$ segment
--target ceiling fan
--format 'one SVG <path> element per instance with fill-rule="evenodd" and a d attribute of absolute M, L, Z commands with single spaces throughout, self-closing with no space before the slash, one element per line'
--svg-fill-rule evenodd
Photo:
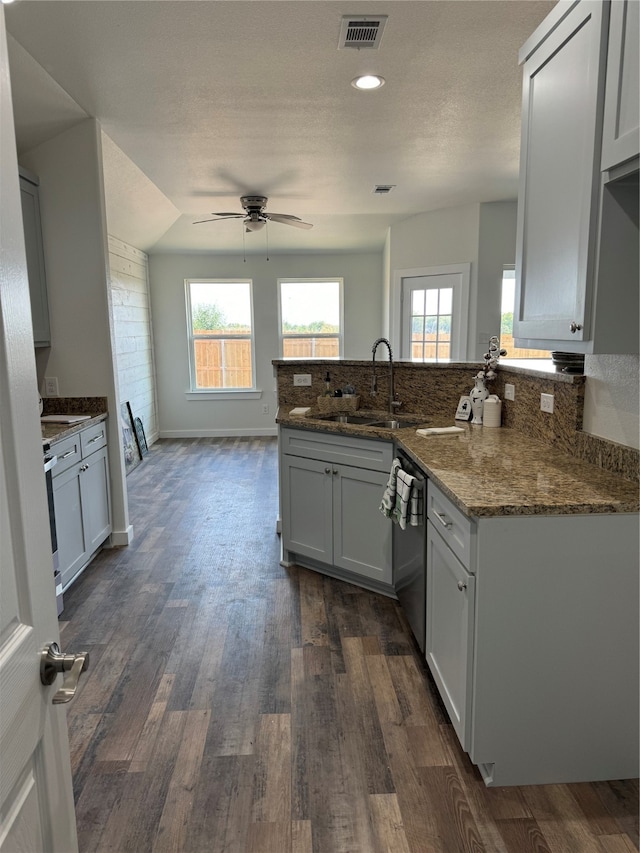
<path fill-rule="evenodd" d="M 313 225 L 303 221 L 298 217 L 292 215 L 273 213 L 267 213 L 265 209 L 268 200 L 267 196 L 253 195 L 246 195 L 239 198 L 245 213 L 233 212 L 216 212 L 211 214 L 215 219 L 198 220 L 192 224 L 197 224 L 225 219 L 242 219 L 246 227 L 247 232 L 257 231 L 262 229 L 268 221 L 281 223 L 304 229 L 311 229 Z"/>

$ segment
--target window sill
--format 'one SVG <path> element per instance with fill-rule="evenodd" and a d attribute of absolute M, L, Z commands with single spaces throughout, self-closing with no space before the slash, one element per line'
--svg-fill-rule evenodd
<path fill-rule="evenodd" d="M 260 399 L 263 393 L 261 389 L 224 389 L 216 390 L 209 389 L 197 391 L 188 391 L 184 393 L 187 401 L 240 400 L 253 400 Z"/>

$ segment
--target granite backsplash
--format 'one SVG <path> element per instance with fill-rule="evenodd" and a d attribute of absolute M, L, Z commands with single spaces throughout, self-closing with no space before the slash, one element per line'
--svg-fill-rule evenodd
<path fill-rule="evenodd" d="M 586 434 L 582 430 L 585 376 L 545 372 L 524 368 L 499 365 L 497 376 L 488 386 L 502 401 L 502 425 L 526 434 L 571 455 L 632 480 L 640 478 L 640 454 L 638 450 Z M 360 409 L 387 410 L 389 397 L 389 376 L 388 361 L 376 362 L 378 393 L 371 395 L 372 361 L 292 361 L 274 360 L 277 382 L 279 408 L 288 411 L 295 407 L 314 406 L 325 391 L 325 375 L 329 372 L 331 392 L 352 384 L 360 398 Z M 418 364 L 407 362 L 394 362 L 395 399 L 402 403 L 399 413 L 414 413 L 425 417 L 450 415 L 452 423 L 460 396 L 469 394 L 475 375 L 481 367 L 480 363 L 432 364 Z M 555 411 L 551 414 L 540 411 L 540 393 L 553 393 Z M 312 386 L 293 386 L 293 376 L 300 373 L 312 375 Z M 514 385 L 514 400 L 505 400 L 505 382 Z"/>
<path fill-rule="evenodd" d="M 43 415 L 61 414 L 78 415 L 88 415 L 95 416 L 105 413 L 108 409 L 106 397 L 43 397 Z"/>

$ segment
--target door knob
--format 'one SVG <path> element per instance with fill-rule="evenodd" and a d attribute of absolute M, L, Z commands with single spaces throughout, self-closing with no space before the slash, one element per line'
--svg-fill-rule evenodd
<path fill-rule="evenodd" d="M 78 682 L 81 673 L 89 668 L 89 652 L 82 652 L 75 655 L 62 653 L 57 643 L 53 642 L 41 651 L 40 672 L 40 678 L 43 685 L 48 686 L 53 684 L 58 674 L 68 672 L 69 675 L 61 687 L 54 695 L 52 702 L 56 704 L 66 703 L 73 699 L 77 690 Z"/>

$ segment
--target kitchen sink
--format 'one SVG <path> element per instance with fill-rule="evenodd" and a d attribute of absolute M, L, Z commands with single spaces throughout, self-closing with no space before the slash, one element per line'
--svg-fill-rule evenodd
<path fill-rule="evenodd" d="M 364 426 L 373 426 L 391 429 L 400 429 L 413 426 L 417 427 L 425 423 L 414 420 L 380 419 L 375 417 L 362 415 L 333 413 L 328 415 L 319 415 L 317 419 L 348 424 L 358 424 Z"/>
<path fill-rule="evenodd" d="M 368 425 L 394 429 L 400 429 L 410 427 L 417 427 L 421 425 L 414 421 L 389 419 L 381 421 L 374 421 Z"/>

